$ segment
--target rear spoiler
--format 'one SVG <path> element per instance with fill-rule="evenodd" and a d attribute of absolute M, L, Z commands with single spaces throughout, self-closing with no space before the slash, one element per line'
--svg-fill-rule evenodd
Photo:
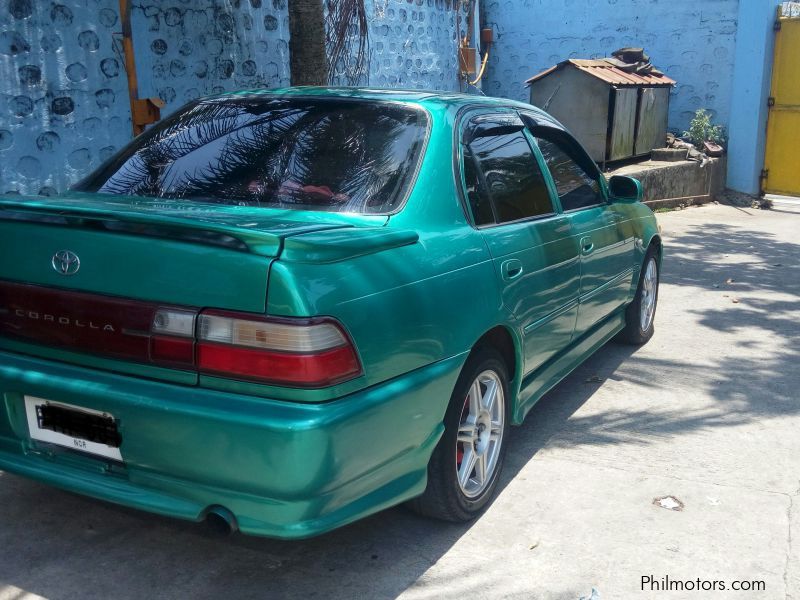
<path fill-rule="evenodd" d="M 252 214 L 214 213 L 212 218 L 208 209 L 174 211 L 154 209 L 152 205 L 133 205 L 127 202 L 104 201 L 83 203 L 56 198 L 29 199 L 0 198 L 0 219 L 69 227 L 89 228 L 125 234 L 140 235 L 222 247 L 272 258 L 295 262 L 327 263 L 340 261 L 415 243 L 419 240 L 418 232 L 390 229 L 383 226 L 355 226 L 351 223 L 295 222 L 289 227 L 277 225 L 274 232 L 258 229 L 258 223 L 248 221 Z"/>
<path fill-rule="evenodd" d="M 303 263 L 333 263 L 417 243 L 420 235 L 415 231 L 390 229 L 385 227 L 360 227 L 314 232 L 290 237 L 285 240 L 281 261 Z"/>
<path fill-rule="evenodd" d="M 11 220 L 72 227 L 88 228 L 190 242 L 223 247 L 269 257 L 279 256 L 282 243 L 281 236 L 270 232 L 249 228 L 247 223 L 242 224 L 217 222 L 203 218 L 202 210 L 195 216 L 187 217 L 171 214 L 167 211 L 149 211 L 145 208 L 138 209 L 122 203 L 106 208 L 89 205 L 69 204 L 45 200 L 37 201 L 2 198 L 0 202 L 0 220 Z M 310 230 L 319 229 L 319 225 L 309 226 Z"/>

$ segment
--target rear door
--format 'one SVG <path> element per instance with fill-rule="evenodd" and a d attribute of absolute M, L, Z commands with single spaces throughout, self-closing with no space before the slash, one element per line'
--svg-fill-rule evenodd
<path fill-rule="evenodd" d="M 468 121 L 462 150 L 464 182 L 474 223 L 481 231 L 493 258 L 497 280 L 502 290 L 503 303 L 518 320 L 523 336 L 526 374 L 532 371 L 570 343 L 577 313 L 577 300 L 579 288 L 579 251 L 569 219 L 558 214 L 547 185 L 542 166 L 537 160 L 521 122 L 516 115 L 483 114 Z"/>
<path fill-rule="evenodd" d="M 564 132 L 553 128 L 541 127 L 532 129 L 538 148 L 548 168 L 565 217 L 569 220 L 572 232 L 579 241 L 581 257 L 580 296 L 575 336 L 579 336 L 627 302 L 633 274 L 635 234 L 632 223 L 608 201 L 603 176 L 585 152 L 573 138 Z"/>

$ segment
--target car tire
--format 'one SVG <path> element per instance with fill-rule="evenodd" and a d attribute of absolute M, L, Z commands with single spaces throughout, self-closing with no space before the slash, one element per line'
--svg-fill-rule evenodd
<path fill-rule="evenodd" d="M 634 345 L 642 345 L 648 342 L 653 335 L 655 315 L 657 306 L 660 275 L 658 261 L 655 246 L 650 246 L 643 262 L 636 293 L 633 301 L 628 306 L 626 310 L 626 324 L 619 336 L 620 341 Z"/>
<path fill-rule="evenodd" d="M 410 508 L 421 515 L 453 522 L 466 522 L 478 516 L 493 498 L 503 464 L 508 441 L 510 408 L 507 368 L 500 354 L 491 347 L 483 347 L 474 351 L 467 361 L 458 379 L 444 418 L 445 430 L 433 453 L 428 466 L 428 481 L 426 490 L 421 496 L 409 502 Z"/>

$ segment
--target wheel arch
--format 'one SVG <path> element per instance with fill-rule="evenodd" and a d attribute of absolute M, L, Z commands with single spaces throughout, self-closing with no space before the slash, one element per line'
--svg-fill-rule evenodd
<path fill-rule="evenodd" d="M 663 256 L 663 244 L 662 239 L 660 235 L 656 233 L 651 238 L 647 247 L 648 248 L 652 246 L 656 249 L 658 265 L 660 267 L 662 262 Z"/>
<path fill-rule="evenodd" d="M 496 350 L 502 357 L 508 370 L 509 380 L 509 389 L 512 415 L 515 409 L 521 380 L 521 375 L 523 364 L 522 345 L 521 341 L 512 328 L 506 325 L 496 325 L 482 334 L 472 347 L 472 352 L 483 347 L 490 347 Z"/>

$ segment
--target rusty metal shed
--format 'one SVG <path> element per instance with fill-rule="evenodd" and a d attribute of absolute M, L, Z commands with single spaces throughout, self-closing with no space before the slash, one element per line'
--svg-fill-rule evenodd
<path fill-rule="evenodd" d="M 666 134 L 670 92 L 675 81 L 655 70 L 644 73 L 624 69 L 616 59 L 583 60 L 570 58 L 534 76 L 526 82 L 530 89 L 530 103 L 544 109 L 566 125 L 585 147 L 593 159 L 599 163 L 646 155 L 653 149 L 664 144 Z"/>

